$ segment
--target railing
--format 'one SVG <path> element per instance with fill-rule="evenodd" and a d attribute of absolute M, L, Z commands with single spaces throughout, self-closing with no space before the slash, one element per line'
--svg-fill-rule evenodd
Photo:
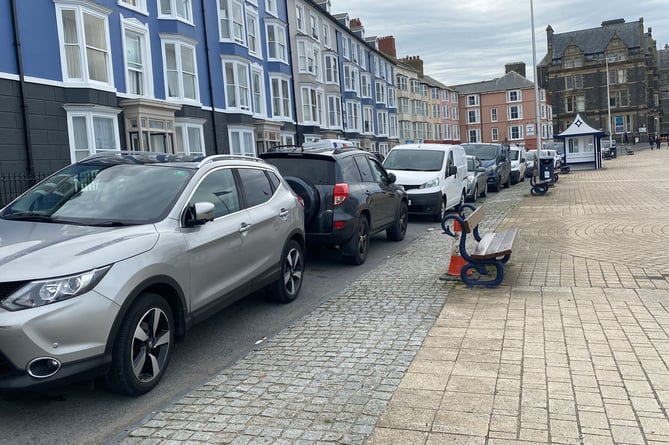
<path fill-rule="evenodd" d="M 28 173 L 4 173 L 0 175 L 0 208 L 3 207 L 31 187 L 35 184 L 50 175 L 46 173 L 26 174 Z"/>

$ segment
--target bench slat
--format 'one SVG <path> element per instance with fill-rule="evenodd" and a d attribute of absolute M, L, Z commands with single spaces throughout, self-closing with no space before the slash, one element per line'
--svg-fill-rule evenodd
<path fill-rule="evenodd" d="M 475 211 L 470 214 L 464 221 L 464 225 L 463 230 L 467 233 L 472 233 L 475 227 L 483 220 L 485 215 L 483 207 L 478 207 Z"/>
<path fill-rule="evenodd" d="M 473 259 L 490 259 L 506 255 L 511 253 L 513 244 L 518 230 L 514 228 L 504 232 L 494 233 L 488 233 L 484 235 L 474 250 L 470 255 Z"/>

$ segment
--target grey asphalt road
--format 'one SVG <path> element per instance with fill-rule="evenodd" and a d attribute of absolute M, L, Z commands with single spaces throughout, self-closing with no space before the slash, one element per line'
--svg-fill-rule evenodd
<path fill-rule="evenodd" d="M 384 234 L 374 236 L 366 263 L 360 266 L 345 265 L 339 259 L 336 251 L 325 249 L 310 249 L 308 253 L 307 271 L 301 296 L 292 304 L 281 305 L 270 302 L 262 295 L 253 295 L 213 316 L 190 331 L 186 338 L 177 344 L 166 375 L 156 389 L 140 398 L 130 398 L 109 393 L 88 381 L 63 388 L 39 393 L 0 396 L 0 444 L 89 444 L 112 443 L 127 430 L 155 411 L 208 380 L 219 371 L 229 366 L 252 350 L 256 342 L 269 338 L 317 307 L 325 300 L 364 274 L 368 273 L 388 258 L 398 253 L 428 230 L 440 230 L 439 224 L 412 217 L 405 241 L 397 243 L 387 241 Z"/>

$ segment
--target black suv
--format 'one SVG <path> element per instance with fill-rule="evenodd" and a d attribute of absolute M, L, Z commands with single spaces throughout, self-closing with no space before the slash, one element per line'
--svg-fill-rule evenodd
<path fill-rule="evenodd" d="M 394 184 L 395 176 L 385 170 L 373 154 L 356 148 L 317 148 L 307 149 L 295 147 L 260 154 L 262 159 L 276 166 L 295 192 L 304 199 L 306 236 L 309 243 L 333 246 L 339 246 L 343 259 L 348 263 L 358 265 L 366 260 L 370 235 L 385 230 L 389 240 L 400 241 L 404 239 L 408 222 L 408 198 L 402 187 Z"/>

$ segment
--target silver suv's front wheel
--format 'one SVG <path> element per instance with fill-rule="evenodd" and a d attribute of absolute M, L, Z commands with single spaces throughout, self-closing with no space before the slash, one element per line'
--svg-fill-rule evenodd
<path fill-rule="evenodd" d="M 107 377 L 107 384 L 113 391 L 132 395 L 139 395 L 149 391 L 155 387 L 163 376 L 171 355 L 172 345 L 174 341 L 173 316 L 169 304 L 159 295 L 147 293 L 141 296 L 128 312 L 121 326 L 114 346 L 112 360 L 112 368 Z"/>

